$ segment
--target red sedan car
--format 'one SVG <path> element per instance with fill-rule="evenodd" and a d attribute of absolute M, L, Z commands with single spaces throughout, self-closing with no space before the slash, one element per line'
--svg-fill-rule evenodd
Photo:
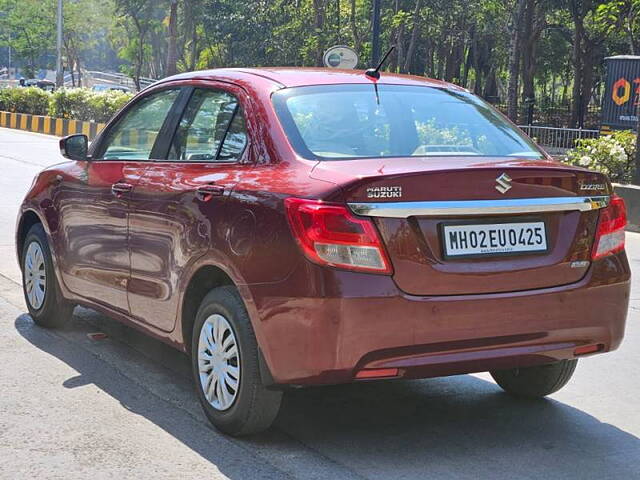
<path fill-rule="evenodd" d="M 60 140 L 65 162 L 38 174 L 21 208 L 17 229 L 17 245 L 28 309 L 36 324 L 51 328 L 67 322 L 75 305 L 89 306 L 185 351 L 191 355 L 197 394 L 209 419 L 222 431 L 239 436 L 268 428 L 278 412 L 284 388 L 390 378 L 416 378 L 489 371 L 504 390 L 515 395 L 542 397 L 559 389 L 569 380 L 580 356 L 615 350 L 623 338 L 631 276 L 624 248 L 625 207 L 604 175 L 555 162 L 492 107 L 460 87 L 423 78 L 385 74 L 378 79 L 357 71 L 273 68 L 269 69 L 224 69 L 183 74 L 160 81 L 137 96 L 106 127 L 90 147 L 82 134 Z"/>

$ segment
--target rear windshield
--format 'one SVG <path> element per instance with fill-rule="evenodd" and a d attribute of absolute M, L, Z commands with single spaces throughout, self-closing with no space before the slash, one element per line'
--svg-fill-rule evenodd
<path fill-rule="evenodd" d="M 284 89 L 274 94 L 273 101 L 279 117 L 292 144 L 298 153 L 305 158 L 322 160 L 381 157 L 468 156 L 491 156 L 543 158 L 542 153 L 532 142 L 484 101 L 469 93 L 433 87 L 386 85 L 377 85 L 377 91 L 373 84 L 315 86 Z"/>

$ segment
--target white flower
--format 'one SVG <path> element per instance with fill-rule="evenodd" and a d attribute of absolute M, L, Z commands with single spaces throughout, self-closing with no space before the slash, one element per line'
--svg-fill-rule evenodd
<path fill-rule="evenodd" d="M 609 153 L 612 159 L 617 162 L 624 162 L 626 159 L 626 153 L 624 149 L 621 145 L 616 143 L 616 144 L 612 146 Z"/>
<path fill-rule="evenodd" d="M 581 166 L 588 167 L 591 163 L 591 157 L 585 155 L 581 157 L 580 157 L 578 161 L 578 164 Z"/>

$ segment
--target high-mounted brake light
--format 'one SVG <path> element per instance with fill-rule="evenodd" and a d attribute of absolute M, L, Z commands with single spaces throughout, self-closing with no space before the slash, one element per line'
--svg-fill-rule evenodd
<path fill-rule="evenodd" d="M 392 274 L 391 265 L 375 226 L 371 220 L 357 217 L 343 205 L 326 203 L 321 201 L 296 198 L 286 198 L 285 205 L 288 219 L 295 237 L 307 258 L 317 264 L 373 273 Z"/>
<path fill-rule="evenodd" d="M 626 210 L 624 200 L 620 197 L 612 194 L 609 206 L 600 210 L 600 214 L 592 254 L 592 260 L 596 260 L 620 251 L 624 249 L 625 243 L 625 227 L 627 223 Z"/>

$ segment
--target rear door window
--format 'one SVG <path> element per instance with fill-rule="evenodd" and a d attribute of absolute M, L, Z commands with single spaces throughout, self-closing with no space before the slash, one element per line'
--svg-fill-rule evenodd
<path fill-rule="evenodd" d="M 226 162 L 238 160 L 243 152 L 247 142 L 247 137 L 243 111 L 236 97 L 226 92 L 219 90 L 196 89 L 191 98 L 179 123 L 170 148 L 168 159 L 174 161 L 197 162 Z"/>

